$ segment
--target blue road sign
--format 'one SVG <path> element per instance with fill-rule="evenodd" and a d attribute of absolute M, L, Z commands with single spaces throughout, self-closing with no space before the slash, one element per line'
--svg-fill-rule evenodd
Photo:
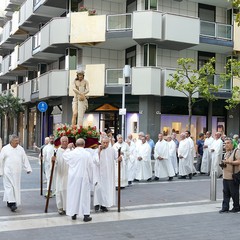
<path fill-rule="evenodd" d="M 39 102 L 38 106 L 38 110 L 41 112 L 46 112 L 48 108 L 48 107 L 47 103 L 42 101 L 43 102 Z"/>

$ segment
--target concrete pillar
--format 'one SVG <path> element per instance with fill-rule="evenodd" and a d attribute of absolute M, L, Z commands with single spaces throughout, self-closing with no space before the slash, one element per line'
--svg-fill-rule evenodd
<path fill-rule="evenodd" d="M 145 134 L 148 133 L 150 134 L 152 139 L 156 142 L 158 138 L 158 134 L 161 130 L 161 99 L 160 97 L 152 96 L 140 96 L 139 99 L 139 114 L 140 112 L 139 119 L 139 131 L 143 131 Z"/>
<path fill-rule="evenodd" d="M 62 97 L 62 123 L 66 123 L 71 124 L 72 116 L 72 97 Z"/>
<path fill-rule="evenodd" d="M 238 105 L 237 107 L 233 109 L 228 111 L 227 114 L 226 128 L 226 132 L 227 136 L 231 137 L 235 134 L 239 134 L 240 125 L 239 120 L 240 106 Z"/>

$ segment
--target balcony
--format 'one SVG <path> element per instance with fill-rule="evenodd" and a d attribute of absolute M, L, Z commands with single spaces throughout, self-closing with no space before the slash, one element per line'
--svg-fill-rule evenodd
<path fill-rule="evenodd" d="M 133 67 L 132 70 L 132 95 L 151 95 L 160 96 L 161 94 L 161 69 L 156 67 Z"/>
<path fill-rule="evenodd" d="M 223 24 L 214 22 L 202 21 L 200 21 L 201 25 L 200 30 L 200 35 L 206 37 L 230 41 L 232 41 L 232 25 Z"/>
<path fill-rule="evenodd" d="M 23 83 L 19 85 L 18 86 L 18 96 L 19 98 L 24 100 L 25 103 L 27 103 L 31 101 L 31 81 L 28 81 Z"/>
<path fill-rule="evenodd" d="M 230 92 L 232 89 L 232 79 L 225 79 L 227 80 L 222 79 L 221 75 L 217 74 L 215 75 L 214 76 L 214 85 L 222 85 L 222 86 L 219 90 L 219 92 Z"/>
<path fill-rule="evenodd" d="M 130 13 L 126 13 L 126 14 L 108 15 L 107 16 L 107 32 L 114 31 L 123 31 L 132 30 L 132 14 Z"/>
<path fill-rule="evenodd" d="M 107 69 L 106 72 L 106 86 L 110 87 L 113 86 L 120 86 L 124 83 L 122 82 L 123 76 L 123 69 Z"/>
<path fill-rule="evenodd" d="M 20 45 L 19 50 L 19 64 L 21 64 L 25 63 L 31 59 L 32 58 L 32 54 L 33 38 L 31 37 L 29 38 L 25 41 L 25 42 Z"/>

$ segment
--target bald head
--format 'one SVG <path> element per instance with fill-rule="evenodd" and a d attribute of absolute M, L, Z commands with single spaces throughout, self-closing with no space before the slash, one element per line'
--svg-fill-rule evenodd
<path fill-rule="evenodd" d="M 81 138 L 80 138 L 76 140 L 76 146 L 79 147 L 84 147 L 85 145 L 85 140 Z"/>

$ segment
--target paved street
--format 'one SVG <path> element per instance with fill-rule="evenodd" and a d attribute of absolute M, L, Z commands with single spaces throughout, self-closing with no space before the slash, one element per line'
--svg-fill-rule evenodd
<path fill-rule="evenodd" d="M 70 217 L 62 216 L 58 215 L 55 202 L 55 198 L 50 199 L 49 209 L 48 214 L 44 213 L 45 203 L 45 198 L 40 196 L 39 183 L 39 162 L 35 153 L 28 152 L 29 158 L 34 172 L 30 175 L 23 173 L 22 178 L 22 204 L 16 213 L 12 213 L 6 206 L 6 203 L 0 202 L 0 240 L 42 239 L 94 239 L 98 240 L 107 239 L 184 239 L 232 239 L 236 239 L 239 235 L 240 214 L 235 214 L 231 213 L 223 214 L 218 213 L 221 207 L 222 189 L 222 179 L 217 180 L 217 201 L 212 203 L 209 199 L 210 193 L 210 178 L 206 176 L 197 176 L 190 180 L 179 180 L 175 178 L 173 182 L 163 181 L 148 183 L 137 183 L 132 186 L 122 190 L 122 204 L 121 213 L 118 213 L 116 208 L 111 208 L 108 213 L 92 213 L 93 221 L 89 223 L 83 223 L 82 219 L 78 218 L 77 221 L 72 221 Z M 2 201 L 3 193 L 2 179 L 0 179 L 0 196 Z"/>

